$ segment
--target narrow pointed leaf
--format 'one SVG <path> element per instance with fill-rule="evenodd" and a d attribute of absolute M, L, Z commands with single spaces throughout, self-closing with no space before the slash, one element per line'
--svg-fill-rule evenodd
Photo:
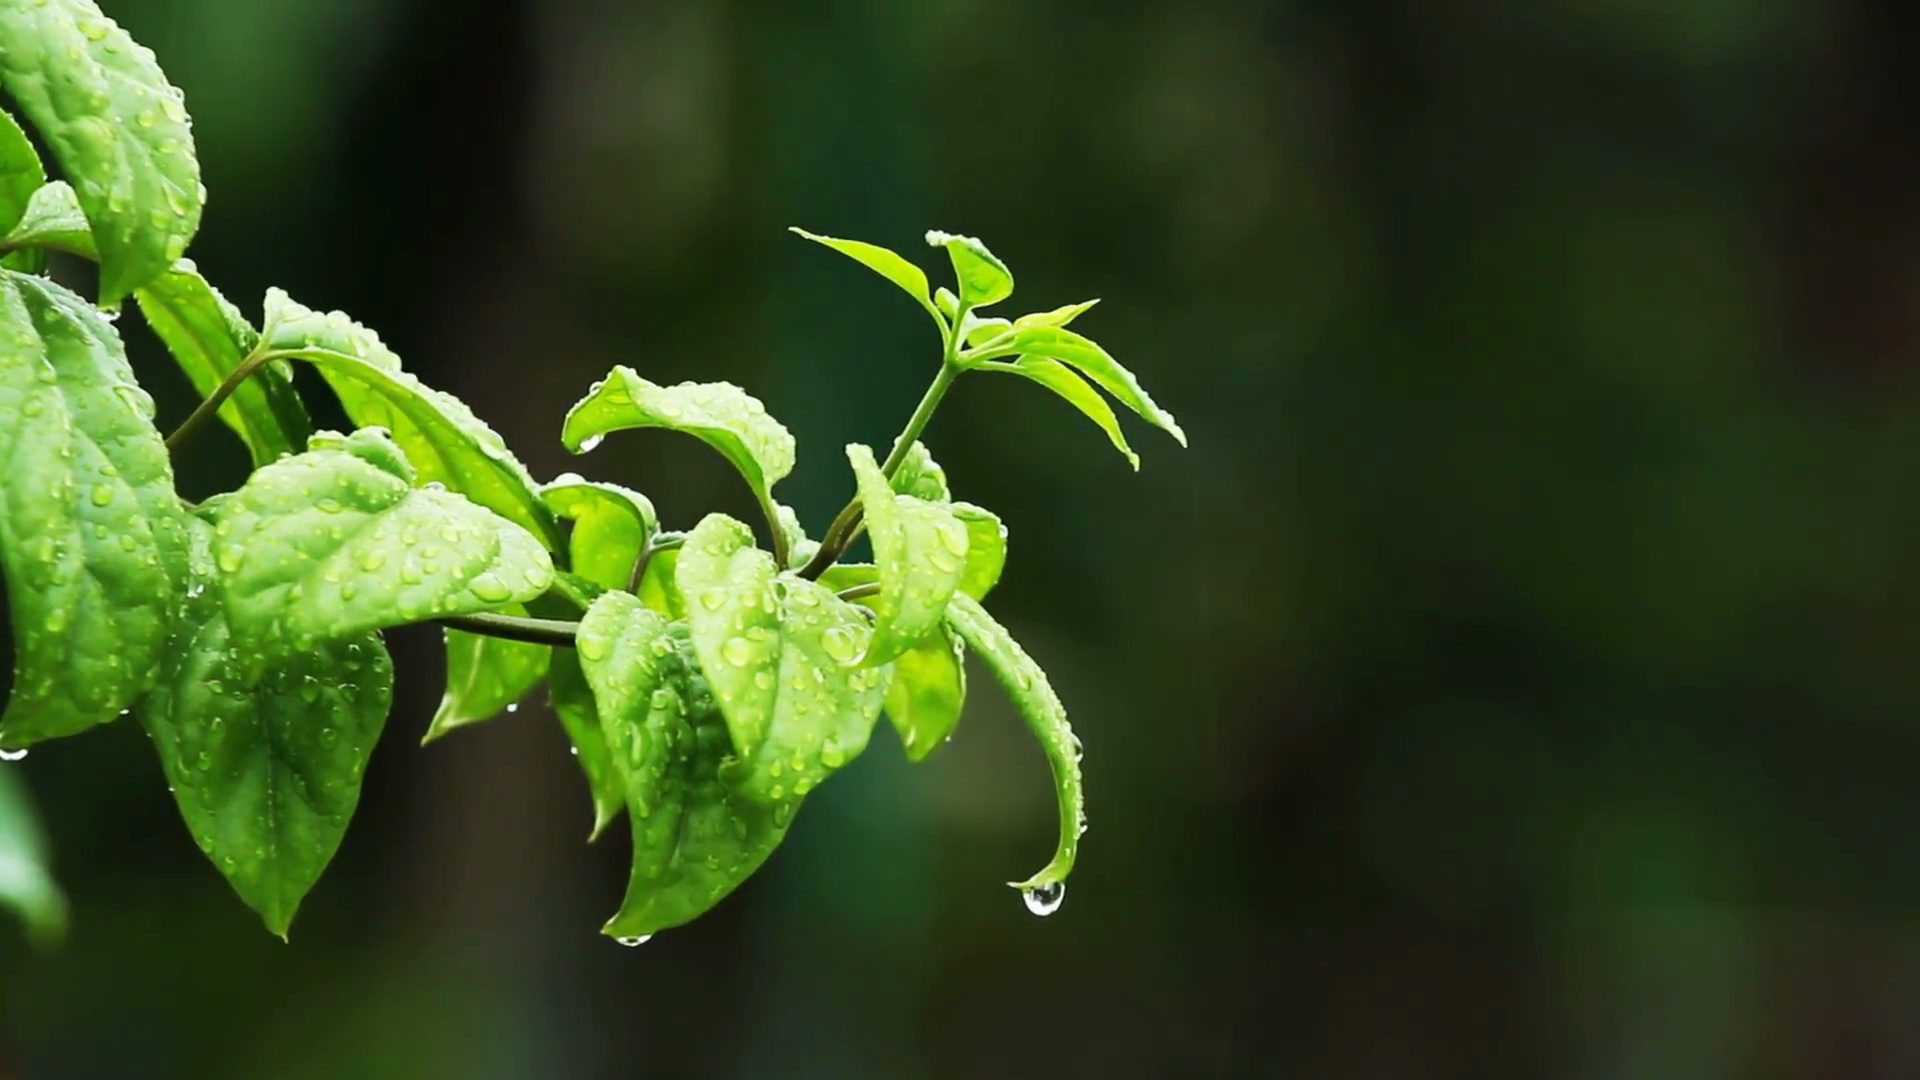
<path fill-rule="evenodd" d="M 997 583 L 1004 569 L 1007 556 L 1007 531 L 1000 519 L 989 511 L 968 503 L 952 503 L 949 510 L 966 529 L 969 537 L 965 564 L 957 590 L 982 601 Z"/>
<path fill-rule="evenodd" d="M 150 50 L 138 45 L 90 0 L 11 0 L 0 4 L 0 83 L 35 126 L 75 189 L 99 247 L 101 303 L 108 306 L 167 269 L 184 252 L 199 224 L 204 197 L 191 129 L 180 92 L 168 83 Z"/>
<path fill-rule="evenodd" d="M 447 629 L 443 631 L 447 667 L 444 693 L 422 742 L 429 743 L 455 729 L 488 720 L 514 705 L 547 674 L 551 647 Z M 517 604 L 501 609 L 504 614 L 527 615 L 526 606 Z"/>
<path fill-rule="evenodd" d="M 594 693 L 607 740 L 627 794 L 635 854 L 628 888 L 618 913 L 603 927 L 603 933 L 632 941 L 687 922 L 710 909 L 753 873 L 780 842 L 803 796 L 796 793 L 770 805 L 741 797 L 722 779 L 723 765 L 733 750 L 728 731 L 693 654 L 685 623 L 671 623 L 626 594 L 608 593 L 582 619 L 579 650 Z"/>
<path fill-rule="evenodd" d="M 619 485 L 588 480 L 568 472 L 541 489 L 541 498 L 555 515 L 574 521 L 568 547 L 571 567 L 577 573 L 607 589 L 626 589 L 636 558 L 657 529 L 657 517 L 652 503 L 643 495 Z"/>
<path fill-rule="evenodd" d="M 695 436 L 713 447 L 741 473 L 762 503 L 770 506 L 772 486 L 791 472 L 795 459 L 795 442 L 788 430 L 771 417 L 759 401 L 730 383 L 683 383 L 667 387 L 652 383 L 625 366 L 618 366 L 591 388 L 587 396 L 574 405 L 563 422 L 562 441 L 569 450 L 579 454 L 593 448 L 609 432 L 640 428 L 663 428 Z"/>
<path fill-rule="evenodd" d="M 1043 748 L 1053 773 L 1061 831 L 1053 858 L 1039 873 L 1013 886 L 1026 890 L 1045 890 L 1063 884 L 1073 867 L 1085 822 L 1083 789 L 1080 765 L 1080 744 L 1067 721 L 1066 712 L 1042 670 L 1008 632 L 973 599 L 962 594 L 955 597 L 948 611 L 948 624 L 983 661 L 1005 689 Z"/>
<path fill-rule="evenodd" d="M 806 792 L 864 750 L 881 707 L 891 667 L 849 667 L 865 651 L 870 632 L 860 611 L 817 583 L 789 574 L 776 574 L 770 554 L 752 547 L 752 532 L 739 521 L 717 514 L 708 516 L 689 535 L 678 562 L 677 579 L 685 598 L 692 646 L 725 720 L 738 758 L 725 769 L 727 780 L 749 797 L 769 805 Z"/>
<path fill-rule="evenodd" d="M 1045 325 L 1036 325 L 1018 329 L 1006 346 L 1024 354 L 1049 357 L 1070 365 L 1150 423 L 1165 431 L 1184 447 L 1187 439 L 1174 417 L 1155 403 L 1131 372 L 1117 362 L 1099 345 L 1070 329 Z"/>
<path fill-rule="evenodd" d="M 310 647 L 313 642 L 435 617 L 496 609 L 541 595 L 552 581 L 552 565 L 538 541 L 523 528 L 447 490 L 413 488 L 397 445 L 380 429 L 363 429 L 349 436 L 317 434 L 309 451 L 262 468 L 214 511 L 220 584 L 234 628 L 264 658 Z"/>
<path fill-rule="evenodd" d="M 913 297 L 934 319 L 944 332 L 946 324 L 929 298 L 929 280 L 922 269 L 890 249 L 860 241 L 839 239 L 815 234 L 793 226 L 789 231 L 830 248 L 862 264 L 893 283 Z"/>
<path fill-rule="evenodd" d="M 548 675 L 550 703 L 572 745 L 574 755 L 586 778 L 595 819 L 588 839 L 596 839 L 627 804 L 624 785 L 610 754 L 591 688 L 583 672 L 577 649 L 555 648 L 552 653 Z"/>
<path fill-rule="evenodd" d="M 258 334 L 235 307 L 208 284 L 189 260 L 184 259 L 137 290 L 134 295 L 145 318 L 202 398 L 209 396 L 249 355 L 258 343 Z M 283 365 L 267 364 L 241 383 L 219 410 L 218 417 L 240 436 L 257 468 L 302 450 L 311 431 L 307 414 Z"/>
<path fill-rule="evenodd" d="M 1013 329 L 1014 324 L 1007 319 L 991 317 L 983 318 L 969 311 L 963 322 L 961 333 L 963 343 L 967 346 L 978 346 L 997 338 Z"/>
<path fill-rule="evenodd" d="M 916 440 L 889 481 L 894 492 L 929 502 L 943 503 L 952 500 L 944 470 L 934 461 L 925 445 Z"/>
<path fill-rule="evenodd" d="M 26 210 L 34 191 L 45 184 L 46 178 L 38 155 L 25 133 L 9 114 L 0 109 L 0 236 L 12 230 Z"/>
<path fill-rule="evenodd" d="M 57 944 L 64 937 L 67 921 L 67 903 L 50 870 L 46 840 L 19 766 L 0 765 L 0 907 L 10 907 L 23 920 L 30 941 L 43 948 Z"/>
<path fill-rule="evenodd" d="M 1004 263 L 990 252 L 982 242 L 975 238 L 932 230 L 925 235 L 929 246 L 945 247 L 955 270 L 959 299 L 969 307 L 980 308 L 1005 300 L 1012 294 L 1014 286 L 1013 277 Z"/>
<path fill-rule="evenodd" d="M 166 450 L 152 423 L 153 400 L 138 387 L 116 332 L 87 301 L 45 279 L 0 270 L 0 476 L 11 478 L 0 501 L 0 562 L 6 573 L 16 656 L 12 696 L 0 721 L 0 746 L 19 747 L 50 737 L 69 735 L 114 718 L 151 685 L 174 614 L 175 586 L 167 568 L 185 555 L 182 515 Z"/>
<path fill-rule="evenodd" d="M 885 711 L 897 732 L 909 761 L 921 762 L 950 737 L 960 717 L 965 698 L 964 647 L 942 626 L 899 656 L 895 662 L 895 672 L 885 700 Z"/>
<path fill-rule="evenodd" d="M 1014 327 L 1021 328 L 1040 326 L 1064 327 L 1099 303 L 1098 298 L 1091 300 L 1065 305 L 1049 311 L 1032 313 L 1020 316 L 1014 320 Z"/>
<path fill-rule="evenodd" d="M 1140 465 L 1139 457 L 1129 446 L 1113 409 L 1106 399 L 1077 372 L 1056 360 L 1041 356 L 1028 355 L 1009 363 L 983 363 L 973 370 L 1016 374 L 1029 379 L 1049 389 L 1073 405 L 1100 427 L 1136 471 Z"/>
<path fill-rule="evenodd" d="M 957 587 L 966 564 L 969 533 L 946 506 L 894 493 L 868 448 L 855 443 L 847 448 L 879 570 L 880 593 L 868 602 L 875 615 L 872 637 L 861 662 L 872 666 L 889 662 L 939 626 L 949 598 Z"/>

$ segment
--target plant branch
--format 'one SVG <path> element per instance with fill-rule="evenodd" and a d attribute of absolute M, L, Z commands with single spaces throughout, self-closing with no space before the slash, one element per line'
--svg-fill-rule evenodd
<path fill-rule="evenodd" d="M 225 379 L 165 440 L 165 447 L 170 453 L 175 452 L 193 438 L 214 416 L 231 395 L 249 378 L 268 363 L 287 354 L 277 350 L 257 349 L 245 358 Z"/>
<path fill-rule="evenodd" d="M 871 582 L 850 587 L 837 593 L 837 597 L 842 600 L 851 601 L 863 599 L 877 594 L 882 590 L 879 582 Z"/>
<path fill-rule="evenodd" d="M 525 617 L 490 612 L 448 616 L 433 620 L 444 626 L 470 633 L 516 641 L 565 647 L 573 647 L 579 623 L 572 621 Z"/>
<path fill-rule="evenodd" d="M 755 492 L 762 514 L 768 525 L 771 550 L 777 567 L 784 570 L 788 566 L 789 554 L 787 537 L 779 517 L 777 506 L 768 491 L 761 489 Z"/>
<path fill-rule="evenodd" d="M 685 534 L 662 535 L 657 533 L 641 550 L 631 570 L 626 591 L 637 594 L 647 568 L 654 555 L 659 552 L 684 546 Z"/>

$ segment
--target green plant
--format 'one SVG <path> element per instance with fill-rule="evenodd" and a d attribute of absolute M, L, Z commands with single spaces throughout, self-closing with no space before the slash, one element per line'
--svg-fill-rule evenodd
<path fill-rule="evenodd" d="M 1107 352 L 1069 326 L 1092 302 L 1006 320 L 980 314 L 1014 291 L 1008 268 L 974 238 L 928 233 L 952 261 L 957 289 L 932 291 L 922 270 L 884 247 L 802 233 L 892 280 L 928 312 L 943 348 L 930 387 L 883 461 L 862 445 L 846 448 L 857 492 L 816 543 L 773 491 L 795 464 L 795 440 L 755 399 L 728 383 L 659 386 L 622 366 L 594 385 L 563 421 L 563 444 L 583 453 L 617 430 L 657 426 L 702 438 L 739 470 L 766 517 L 764 548 L 746 523 L 713 513 L 684 533 L 662 530 L 645 495 L 571 474 L 542 485 L 462 402 L 411 377 L 376 335 L 339 312 L 319 314 L 270 289 L 258 330 L 183 258 L 205 203 L 186 110 L 153 58 L 88 0 L 0 0 L 0 81 L 67 178 L 50 181 L 28 136 L 0 111 L 0 566 L 6 573 L 17 659 L 0 738 L 8 754 L 134 713 L 149 734 L 191 834 L 244 900 L 281 936 L 342 839 L 390 702 L 392 673 L 381 630 L 428 620 L 445 625 L 448 685 L 427 740 L 500 713 L 544 679 L 586 775 L 598 831 L 624 810 L 631 819 L 635 859 L 626 898 L 604 931 L 628 943 L 699 916 L 750 875 L 779 843 L 808 792 L 861 753 L 884 710 L 912 759 L 924 758 L 954 731 L 965 693 L 962 654 L 970 647 L 1009 691 L 1051 760 L 1062 830 L 1053 860 L 1018 886 L 1040 914 L 1058 905 L 1082 829 L 1078 742 L 1041 670 L 981 605 L 1006 560 L 1005 530 L 990 511 L 956 500 L 920 437 L 954 381 L 972 371 L 1021 375 L 1055 391 L 1095 421 L 1138 468 L 1102 390 L 1184 443 L 1179 427 Z M 128 295 L 205 400 L 163 441 L 110 318 Z M 62 913 L 11 777 L 0 772 L 0 892 L 53 933 Z M 219 418 L 244 443 L 255 467 L 241 488 L 192 505 L 176 494 L 169 453 Z M 287 365 L 315 367 L 358 430 L 312 433 Z M 98 307 L 44 275 L 49 251 L 98 262 Z M 873 564 L 842 561 L 863 531 L 872 538 Z"/>

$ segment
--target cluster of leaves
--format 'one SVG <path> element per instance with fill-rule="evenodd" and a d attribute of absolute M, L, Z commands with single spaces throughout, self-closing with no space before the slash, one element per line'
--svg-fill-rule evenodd
<path fill-rule="evenodd" d="M 664 531 L 645 495 L 571 474 L 542 485 L 461 401 L 419 383 L 371 330 L 269 290 L 258 329 L 183 257 L 205 203 L 186 110 L 154 60 L 88 0 L 0 0 L 0 81 L 67 179 L 49 181 L 37 149 L 13 118 L 0 111 L 0 544 L 16 650 L 16 676 L 0 725 L 7 755 L 134 713 L 150 736 L 190 834 L 238 893 L 281 936 L 341 841 L 391 702 L 392 670 L 381 631 L 426 620 L 445 625 L 447 687 L 427 740 L 505 712 L 543 680 L 587 778 L 597 832 L 626 811 L 635 850 L 627 895 L 604 931 L 630 943 L 706 912 L 769 857 L 809 792 L 861 753 L 883 711 L 914 761 L 926 757 L 955 730 L 965 693 L 963 654 L 971 648 L 1013 697 L 1052 762 L 1063 828 L 1053 861 L 1019 885 L 1038 912 L 1057 906 L 1082 832 L 1079 746 L 1043 673 L 981 605 L 1006 562 L 1006 531 L 991 512 L 957 500 L 919 436 L 954 379 L 973 370 L 1021 375 L 1051 389 L 1093 419 L 1137 468 L 1110 404 L 1095 387 L 1184 442 L 1179 427 L 1106 351 L 1068 326 L 1091 302 L 1009 320 L 980 314 L 1013 294 L 1009 270 L 975 239 L 931 232 L 926 239 L 949 254 L 957 289 L 931 291 L 924 271 L 884 247 L 806 234 L 898 284 L 930 314 L 943 348 L 932 387 L 883 462 L 866 446 L 847 447 L 857 495 L 816 542 L 773 492 L 795 465 L 795 440 L 755 399 L 728 383 L 659 385 L 622 366 L 594 385 L 563 421 L 563 444 L 583 454 L 613 431 L 660 427 L 701 438 L 737 468 L 765 512 L 765 547 L 746 523 L 714 513 L 684 532 Z M 13 776 L 0 771 L 0 893 L 49 934 L 63 914 Z M 112 321 L 129 296 L 205 401 L 164 441 Z M 255 467 L 241 488 L 194 505 L 177 494 L 168 452 L 219 418 L 245 446 Z M 288 364 L 312 364 L 357 430 L 312 432 Z M 44 276 L 50 251 L 98 263 L 97 304 Z M 842 561 L 862 532 L 871 537 L 872 563 Z"/>

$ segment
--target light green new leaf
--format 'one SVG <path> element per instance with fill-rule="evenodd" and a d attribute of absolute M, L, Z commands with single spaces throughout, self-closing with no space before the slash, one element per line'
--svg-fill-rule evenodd
<path fill-rule="evenodd" d="M 1114 411 L 1106 399 L 1078 373 L 1058 361 L 1040 356 L 1022 356 L 1009 363 L 988 362 L 980 364 L 972 370 L 1008 373 L 1023 376 L 1051 390 L 1074 406 L 1098 425 L 1137 472 L 1140 466 L 1140 459 L 1127 442 Z"/>
<path fill-rule="evenodd" d="M 6 0 L 0 9 L 0 83 L 35 126 L 74 187 L 100 250 L 100 301 L 107 307 L 167 269 L 183 253 L 198 227 L 205 197 L 182 93 L 169 84 L 150 51 L 134 41 L 90 0 Z"/>
<path fill-rule="evenodd" d="M 948 509 L 965 528 L 969 536 L 965 564 L 957 589 L 977 600 L 983 600 L 999 580 L 1007 560 L 1007 531 L 1000 519 L 989 511 L 969 503 L 952 503 Z"/>
<path fill-rule="evenodd" d="M 1074 331 L 1060 326 L 1033 325 L 1018 329 L 1004 347 L 1031 356 L 1049 357 L 1070 365 L 1150 423 L 1165 431 L 1184 447 L 1187 438 L 1172 415 L 1159 407 L 1141 386 L 1133 374 L 1117 362 L 1100 346 Z"/>
<path fill-rule="evenodd" d="M 344 437 L 329 432 L 314 436 L 309 451 L 258 469 L 241 489 L 214 509 L 219 580 L 233 625 L 258 654 L 254 669 L 274 655 L 310 647 L 314 642 L 436 617 L 496 609 L 540 596 L 551 582 L 553 567 L 538 541 L 521 527 L 451 491 L 412 488 L 403 455 L 383 430 L 368 428 Z"/>
<path fill-rule="evenodd" d="M 1065 305 L 1049 311 L 1032 313 L 1020 316 L 1012 324 L 1017 328 L 1025 328 L 1031 326 L 1043 326 L 1064 327 L 1099 303 L 1097 299 Z"/>
<path fill-rule="evenodd" d="M 0 109 L 0 235 L 12 230 L 24 213 L 34 192 L 46 183 L 45 174 L 37 153 L 25 133 L 9 114 Z"/>
<path fill-rule="evenodd" d="M 554 552 L 561 551 L 562 535 L 538 494 L 539 486 L 497 433 L 456 397 L 428 387 L 402 369 L 399 358 L 371 331 L 339 312 L 320 313 L 291 300 L 282 289 L 268 290 L 261 338 L 268 348 L 314 364 L 337 395 L 348 417 L 359 427 L 385 427 L 416 469 L 418 485 L 437 483 L 523 527 Z"/>
<path fill-rule="evenodd" d="M 625 787 L 610 754 L 591 688 L 583 672 L 577 649 L 555 648 L 552 653 L 548 675 L 550 703 L 572 744 L 574 754 L 586 778 L 594 812 L 594 822 L 588 839 L 596 839 L 625 806 Z"/>
<path fill-rule="evenodd" d="M 950 324 L 959 318 L 959 300 L 956 294 L 943 286 L 936 289 L 934 295 L 934 303 L 937 309 Z"/>
<path fill-rule="evenodd" d="M 680 549 L 670 548 L 655 552 L 644 571 L 636 593 L 642 603 L 651 609 L 676 619 L 685 619 L 686 605 L 677 583 L 677 567 Z"/>
<path fill-rule="evenodd" d="M 896 658 L 894 675 L 885 700 L 885 709 L 910 761 L 920 762 L 949 738 L 958 722 L 965 699 L 964 649 L 943 625 Z"/>
<path fill-rule="evenodd" d="M 819 550 L 819 543 L 808 537 L 796 511 L 784 504 L 776 504 L 775 508 L 778 526 L 784 538 L 788 555 L 788 568 L 795 569 L 806 566 Z"/>
<path fill-rule="evenodd" d="M 1043 747 L 1053 773 L 1060 821 L 1060 833 L 1054 857 L 1041 871 L 1025 881 L 1011 884 L 1030 894 L 1057 896 L 1074 864 L 1079 840 L 1085 826 L 1083 789 L 1080 766 L 1080 744 L 1067 721 L 1065 709 L 1041 669 L 1004 628 L 972 598 L 957 594 L 948 610 L 948 624 L 986 664 L 1004 688 Z"/>
<path fill-rule="evenodd" d="M 135 298 L 145 318 L 200 395 L 206 398 L 236 370 L 258 344 L 258 335 L 240 312 L 204 280 L 190 260 L 180 259 L 174 266 L 135 291 Z M 268 363 L 239 385 L 219 410 L 218 416 L 241 437 L 257 468 L 303 449 L 312 429 L 285 365 Z"/>
<path fill-rule="evenodd" d="M 212 530 L 196 519 L 194 568 L 185 608 L 158 683 L 135 708 L 155 746 L 182 816 L 196 843 L 273 933 L 284 938 L 299 905 L 335 854 L 358 801 L 363 773 L 390 707 L 393 671 L 379 634 L 365 632 L 314 643 L 310 649 L 279 658 L 256 673 L 246 670 L 254 647 L 249 635 L 232 631 L 211 563 Z"/>
<path fill-rule="evenodd" d="M 0 905 L 12 908 L 24 922 L 30 941 L 43 948 L 59 943 L 67 925 L 67 903 L 49 868 L 47 843 L 18 766 L 0 766 Z"/>
<path fill-rule="evenodd" d="M 914 298 L 932 316 L 944 334 L 947 324 L 928 297 L 929 281 L 923 270 L 892 250 L 865 242 L 839 239 L 815 234 L 792 226 L 789 230 L 805 238 L 833 249 L 862 264 L 895 284 Z"/>
<path fill-rule="evenodd" d="M 607 589 L 625 589 L 638 554 L 657 530 L 657 515 L 651 502 L 644 495 L 616 484 L 592 481 L 568 472 L 541 488 L 541 498 L 554 514 L 574 521 L 569 543 L 570 564 L 575 572 Z"/>
<path fill-rule="evenodd" d="M 939 626 L 947 604 L 965 570 L 969 540 L 968 531 L 946 506 L 894 493 L 868 447 L 853 443 L 847 447 L 879 571 L 880 593 L 867 601 L 875 616 L 871 640 L 860 662 L 870 666 L 889 662 Z"/>
<path fill-rule="evenodd" d="M 10 250 L 41 248 L 61 251 L 91 260 L 97 260 L 98 256 L 90 228 L 71 187 L 63 181 L 54 181 L 34 190 L 23 214 L 7 233 L 0 246 Z"/>
<path fill-rule="evenodd" d="M 981 308 L 1004 300 L 1012 295 L 1014 284 L 1010 270 L 977 239 L 930 229 L 926 235 L 926 242 L 932 247 L 945 247 L 955 270 L 959 299 L 971 308 Z"/>
<path fill-rule="evenodd" d="M 1012 330 L 1014 324 L 1007 319 L 994 317 L 980 317 L 969 311 L 962 324 L 961 339 L 966 346 L 977 346 L 995 339 Z"/>
<path fill-rule="evenodd" d="M 607 740 L 627 793 L 635 854 L 628 889 L 618 912 L 602 930 L 631 944 L 703 914 L 752 874 L 780 842 L 803 796 L 795 792 L 769 806 L 740 796 L 722 779 L 723 765 L 733 750 L 728 731 L 694 657 L 685 623 L 671 623 L 626 594 L 608 593 L 582 619 L 578 648 L 594 691 Z"/>
<path fill-rule="evenodd" d="M 512 707 L 547 674 L 552 647 L 445 629 L 446 683 L 443 695 L 421 744 L 429 743 L 458 728 L 487 720 Z M 517 604 L 498 609 L 504 614 L 526 616 L 526 606 Z"/>
<path fill-rule="evenodd" d="M 770 555 L 753 547 L 751 530 L 736 520 L 716 513 L 707 517 L 689 534 L 678 561 L 677 579 L 685 598 L 692 646 L 727 724 L 738 759 L 726 768 L 726 778 L 751 799 L 770 804 L 807 792 L 865 748 L 884 697 L 891 666 L 850 667 L 866 649 L 870 632 L 859 610 L 816 582 L 776 572 Z"/>
<path fill-rule="evenodd" d="M 925 501 L 942 503 L 950 501 L 951 495 L 944 470 L 934 461 L 925 445 L 916 440 L 891 478 L 890 485 L 893 491 Z"/>
<path fill-rule="evenodd" d="M 46 738 L 69 735 L 112 719 L 150 686 L 174 615 L 175 585 L 167 569 L 185 555 L 182 515 L 166 450 L 152 424 L 153 401 L 136 383 L 117 333 L 88 302 L 46 279 L 0 270 L 0 475 L 8 478 L 0 504 L 0 559 L 8 584 L 16 658 L 12 696 L 0 721 L 0 746 L 21 747 Z"/>
<path fill-rule="evenodd" d="M 729 383 L 683 383 L 664 387 L 644 379 L 627 366 L 617 366 L 570 409 L 563 423 L 562 442 L 572 453 L 584 453 L 595 447 L 609 432 L 640 428 L 662 428 L 692 435 L 711 445 L 741 473 L 762 504 L 772 510 L 772 487 L 791 472 L 795 462 L 795 440 L 785 427 L 768 415 L 761 402 Z"/>

